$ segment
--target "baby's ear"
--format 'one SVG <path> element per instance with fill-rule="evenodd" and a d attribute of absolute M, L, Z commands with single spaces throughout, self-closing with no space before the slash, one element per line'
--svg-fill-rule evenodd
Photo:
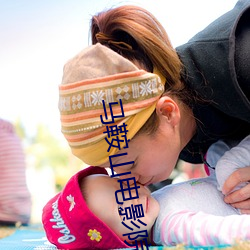
<path fill-rule="evenodd" d="M 171 98 L 168 96 L 162 96 L 158 101 L 156 105 L 156 112 L 160 119 L 162 118 L 167 122 L 174 126 L 178 124 L 180 120 L 180 112 L 178 104 Z"/>

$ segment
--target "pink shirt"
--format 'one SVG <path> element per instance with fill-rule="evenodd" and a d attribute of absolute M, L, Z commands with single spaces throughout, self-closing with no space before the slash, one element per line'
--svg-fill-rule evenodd
<path fill-rule="evenodd" d="M 26 170 L 25 157 L 19 137 L 15 133 L 14 129 L 11 123 L 0 119 L 0 221 L 9 222 L 17 222 L 28 223 L 30 218 L 31 208 L 31 198 L 26 183 Z"/>

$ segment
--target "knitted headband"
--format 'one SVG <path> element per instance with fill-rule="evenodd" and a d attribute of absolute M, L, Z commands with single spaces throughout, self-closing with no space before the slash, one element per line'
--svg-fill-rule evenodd
<path fill-rule="evenodd" d="M 119 149 L 118 147 L 110 147 L 105 138 L 111 140 L 107 135 L 107 124 L 103 124 L 100 118 L 101 115 L 104 122 L 114 122 L 108 125 L 115 125 L 119 126 L 125 123 L 128 131 L 126 137 L 131 140 L 133 137 L 145 123 L 154 111 L 157 101 L 164 91 L 165 79 L 157 74 L 147 72 L 139 69 L 131 62 L 105 46 L 98 43 L 83 50 L 65 65 L 62 83 L 59 87 L 60 98 L 59 99 L 59 107 L 61 118 L 62 132 L 67 140 L 72 150 L 72 153 L 89 165 L 99 165 L 108 161 L 110 155 L 114 155 Z M 120 133 L 117 139 L 119 138 L 120 149 L 124 147 L 126 142 Z M 106 119 L 102 100 L 104 100 L 107 113 L 107 119 Z M 111 114 L 110 103 L 117 103 L 112 105 L 113 118 Z M 122 113 L 120 101 L 121 99 L 124 113 Z"/>

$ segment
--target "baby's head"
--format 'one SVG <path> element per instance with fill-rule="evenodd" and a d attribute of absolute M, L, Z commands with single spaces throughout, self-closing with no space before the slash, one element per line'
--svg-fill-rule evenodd
<path fill-rule="evenodd" d="M 122 192 L 117 192 L 117 197 L 119 202 L 124 202 L 121 205 L 117 203 L 115 192 L 121 189 L 118 179 L 109 177 L 105 169 L 97 167 L 88 167 L 72 177 L 65 186 L 64 189 L 47 203 L 43 210 L 43 224 L 49 241 L 60 248 L 74 249 L 79 248 L 84 249 L 103 249 L 128 248 L 124 241 L 132 244 L 133 241 L 123 234 L 127 234 L 145 230 L 149 233 L 159 212 L 159 204 L 152 197 L 148 189 L 142 186 L 137 189 L 138 193 L 138 198 L 123 201 Z M 134 209 L 134 211 L 140 212 L 140 208 L 143 209 L 144 217 L 136 216 L 140 217 L 133 220 L 134 213 L 130 214 L 129 211 L 133 211 L 129 207 Z M 126 216 L 132 216 L 132 218 L 126 220 Z M 139 228 L 130 223 L 133 221 Z M 123 221 L 129 228 L 122 224 Z M 120 210 L 123 215 L 119 215 Z M 145 233 L 141 235 L 145 238 Z M 126 198 L 126 192 L 123 192 Z"/>

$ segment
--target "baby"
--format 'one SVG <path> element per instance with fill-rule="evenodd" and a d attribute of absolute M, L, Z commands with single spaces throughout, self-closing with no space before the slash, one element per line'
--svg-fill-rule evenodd
<path fill-rule="evenodd" d="M 129 247 L 125 242 L 132 243 L 128 236 L 124 235 L 132 232 L 122 224 L 123 220 L 119 212 L 123 208 L 127 207 L 131 205 L 142 204 L 143 210 L 145 215 L 142 219 L 144 225 L 141 226 L 140 231 L 144 230 L 144 234 L 150 231 L 159 213 L 159 203 L 151 196 L 150 192 L 146 187 L 142 186 L 138 189 L 139 198 L 123 202 L 122 207 L 116 203 L 115 194 L 120 187 L 117 178 L 110 178 L 105 168 L 93 167 L 89 167 L 75 174 L 68 182 L 61 193 L 57 195 L 48 202 L 43 211 L 43 224 L 49 241 L 61 249 L 74 249 L 78 248 L 85 249 L 104 249 L 127 248 Z M 117 194 L 118 200 L 121 200 L 121 194 Z M 132 225 L 133 229 L 136 227 Z"/>
<path fill-rule="evenodd" d="M 228 174 L 242 166 L 246 166 L 246 162 L 250 157 L 250 135 L 239 144 L 228 151 L 228 145 L 221 141 L 213 145 L 208 151 L 207 160 L 210 166 L 216 163 L 216 173 L 218 177 L 218 183 L 212 168 L 209 177 L 191 180 L 186 182 L 167 186 L 151 194 L 147 188 L 136 183 L 129 187 L 123 184 L 124 180 L 109 177 L 105 169 L 97 167 L 89 167 L 79 172 L 70 179 L 62 191 L 49 201 L 44 208 L 42 221 L 49 241 L 61 249 L 109 249 L 135 247 L 140 240 L 148 244 L 167 245 L 174 245 L 181 243 L 191 246 L 201 246 L 227 244 L 232 244 L 237 239 L 245 240 L 250 239 L 250 215 L 243 215 L 237 210 L 223 201 L 224 196 L 219 189 L 223 188 L 223 181 L 228 175 L 224 176 L 226 163 L 232 169 L 228 170 Z M 223 164 L 222 176 L 219 169 Z M 122 188 L 128 192 L 121 193 Z M 227 151 L 222 157 L 221 152 Z"/>

